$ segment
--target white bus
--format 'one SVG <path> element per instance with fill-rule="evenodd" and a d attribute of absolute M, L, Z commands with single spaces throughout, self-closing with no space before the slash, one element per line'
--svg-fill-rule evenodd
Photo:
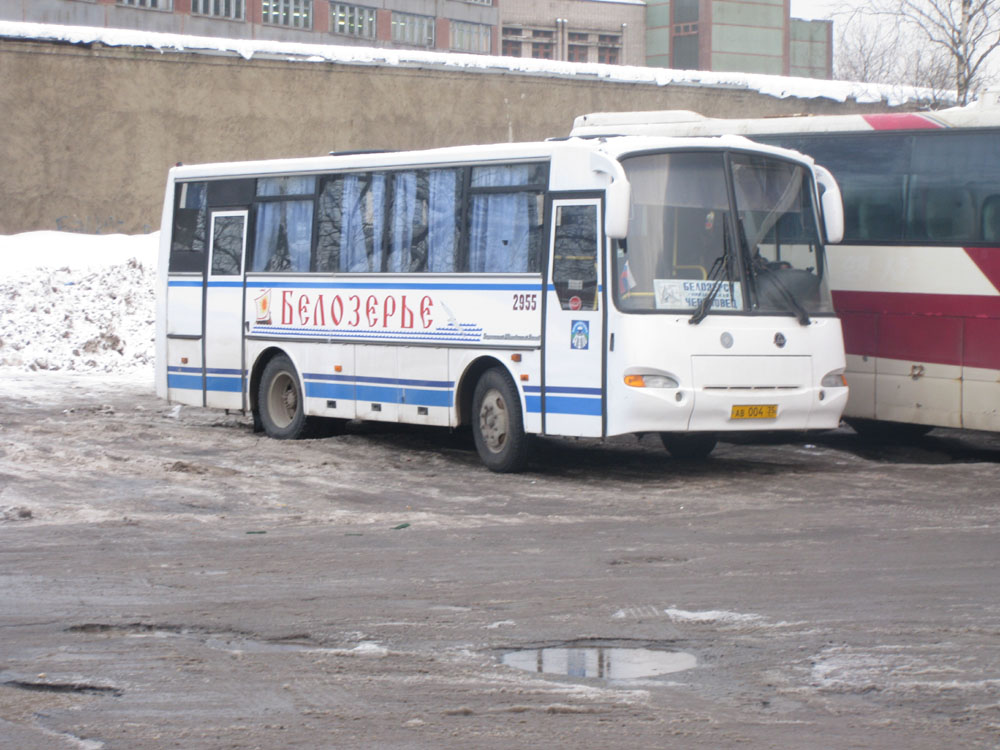
<path fill-rule="evenodd" d="M 599 437 L 656 431 L 674 456 L 707 456 L 721 431 L 835 429 L 847 399 L 842 331 L 832 309 L 822 238 L 840 232 L 842 210 L 834 181 L 802 155 L 733 137 L 705 139 L 636 138 L 562 141 L 177 167 L 169 172 L 162 223 L 157 331 L 157 393 L 171 402 L 251 412 L 255 427 L 276 438 L 296 438 L 355 419 L 470 427 L 481 459 L 492 471 L 520 471 L 528 458 L 528 435 Z M 816 175 L 828 185 L 821 203 Z"/>
<path fill-rule="evenodd" d="M 810 155 L 833 173 L 844 195 L 845 231 L 842 245 L 828 249 L 834 304 L 844 326 L 850 396 L 844 417 L 861 433 L 909 438 L 937 426 L 1000 431 L 1000 109 L 995 92 L 974 105 L 935 112 L 749 119 L 714 119 L 683 111 L 588 114 L 577 118 L 572 132 L 577 135 L 635 134 L 681 136 L 703 136 L 737 132 L 758 141 L 793 148 Z"/>

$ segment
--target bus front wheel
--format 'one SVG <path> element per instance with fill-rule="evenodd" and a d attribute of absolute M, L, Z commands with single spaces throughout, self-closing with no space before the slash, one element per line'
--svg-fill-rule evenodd
<path fill-rule="evenodd" d="M 661 433 L 662 444 L 674 459 L 694 461 L 706 459 L 716 446 L 718 437 L 713 433 L 666 433 Z"/>
<path fill-rule="evenodd" d="M 507 373 L 498 367 L 485 372 L 478 381 L 473 396 L 472 427 L 475 445 L 481 460 L 490 470 L 500 473 L 518 472 L 524 469 L 527 462 L 528 440 L 524 430 L 519 395 L 513 382 Z"/>
<path fill-rule="evenodd" d="M 295 367 L 286 355 L 279 355 L 272 358 L 267 364 L 262 373 L 258 395 L 258 406 L 261 422 L 265 432 L 269 437 L 277 439 L 298 439 L 306 436 L 310 423 L 305 414 L 304 397 Z"/>

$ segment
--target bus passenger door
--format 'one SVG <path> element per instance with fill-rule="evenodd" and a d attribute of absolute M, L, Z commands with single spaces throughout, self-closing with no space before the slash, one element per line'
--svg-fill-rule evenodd
<path fill-rule="evenodd" d="M 604 315 L 602 293 L 601 247 L 603 243 L 600 197 L 552 200 L 550 214 L 550 252 L 545 304 L 545 329 L 543 335 L 542 426 L 543 434 L 598 437 L 604 434 Z"/>
<path fill-rule="evenodd" d="M 204 350 L 204 374 L 205 406 L 218 408 L 243 409 L 244 376 L 243 353 L 244 297 L 244 283 L 243 278 L 247 231 L 248 210 L 232 210 L 211 212 L 210 233 L 211 241 L 205 297 Z"/>

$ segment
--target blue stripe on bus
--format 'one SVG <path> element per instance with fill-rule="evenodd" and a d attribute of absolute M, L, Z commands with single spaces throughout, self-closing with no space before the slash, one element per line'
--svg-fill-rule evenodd
<path fill-rule="evenodd" d="M 311 398 L 336 399 L 424 406 L 452 407 L 453 403 L 453 393 L 449 390 L 435 390 L 365 385 L 356 385 L 351 383 L 306 381 L 306 396 Z"/>
<path fill-rule="evenodd" d="M 202 371 L 202 367 L 192 367 L 172 366 L 168 366 L 167 370 L 169 374 L 170 373 L 195 373 L 200 375 Z"/>
<path fill-rule="evenodd" d="M 168 280 L 168 286 L 173 287 L 202 287 L 204 283 L 200 280 Z"/>
<path fill-rule="evenodd" d="M 560 414 L 594 416 L 600 416 L 602 412 L 602 399 L 587 398 L 561 397 L 546 396 L 546 414 Z"/>
<path fill-rule="evenodd" d="M 211 391 L 231 392 L 242 393 L 242 378 L 238 377 L 206 377 L 206 390 Z"/>
<path fill-rule="evenodd" d="M 167 380 L 168 388 L 179 389 L 202 390 L 202 379 L 201 375 L 184 375 L 168 373 Z"/>
<path fill-rule="evenodd" d="M 345 282 L 333 281 L 325 282 L 285 281 L 278 279 L 266 281 L 247 280 L 247 288 L 330 289 L 360 290 L 369 289 L 391 290 L 442 291 L 455 290 L 470 291 L 538 291 L 542 289 L 541 283 L 490 283 L 486 282 L 448 283 L 388 282 Z"/>
<path fill-rule="evenodd" d="M 421 387 L 426 388 L 454 388 L 454 381 L 446 381 L 416 380 L 379 377 L 345 375 L 314 373 L 304 373 L 303 378 L 307 380 L 328 380 L 338 382 L 349 382 Z"/>

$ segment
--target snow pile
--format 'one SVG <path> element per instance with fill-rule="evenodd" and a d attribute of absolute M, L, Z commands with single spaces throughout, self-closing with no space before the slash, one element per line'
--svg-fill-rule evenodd
<path fill-rule="evenodd" d="M 129 374 L 145 368 L 152 373 L 154 354 L 155 286 L 158 233 L 134 236 L 116 235 L 100 236 L 43 231 L 0 237 L 0 367 L 20 370 L 81 371 Z"/>
<path fill-rule="evenodd" d="M 301 62 L 476 70 L 494 73 L 514 73 L 555 77 L 584 77 L 611 81 L 665 86 L 670 84 L 753 90 L 774 97 L 825 98 L 843 102 L 851 99 L 862 103 L 885 102 L 891 106 L 925 102 L 933 98 L 933 91 L 913 87 L 734 72 L 719 72 L 571 62 L 502 56 L 340 45 L 331 45 L 244 39 L 207 37 L 123 29 L 0 21 L 0 38 L 25 38 L 87 45 L 97 43 L 109 46 L 144 47 L 160 51 L 239 55 L 248 60 L 257 57 Z"/>

